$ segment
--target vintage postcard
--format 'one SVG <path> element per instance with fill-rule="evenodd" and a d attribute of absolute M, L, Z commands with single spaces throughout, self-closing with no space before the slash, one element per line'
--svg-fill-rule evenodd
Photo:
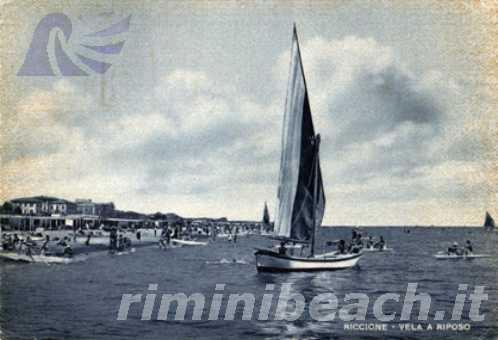
<path fill-rule="evenodd" d="M 383 339 L 498 339 L 498 235 L 495 222 L 498 212 L 498 2 L 492 0 L 352 1 L 262 1 L 2 0 L 0 4 L 0 339 Z"/>

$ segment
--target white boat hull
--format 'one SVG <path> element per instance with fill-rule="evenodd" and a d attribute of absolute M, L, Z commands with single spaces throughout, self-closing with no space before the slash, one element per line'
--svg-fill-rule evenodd
<path fill-rule="evenodd" d="M 0 254 L 0 258 L 12 261 L 32 263 L 49 263 L 66 264 L 71 263 L 74 259 L 64 257 L 56 256 L 33 255 L 31 256 L 25 254 L 21 254 L 14 252 L 5 252 Z"/>
<path fill-rule="evenodd" d="M 452 255 L 438 253 L 438 254 L 433 255 L 433 257 L 439 260 L 450 260 L 469 259 L 484 258 L 488 258 L 492 256 L 485 254 L 472 254 L 462 255 L 450 254 Z"/>
<path fill-rule="evenodd" d="M 386 247 L 382 248 L 366 247 L 362 249 L 364 250 L 362 251 L 367 252 L 392 252 L 393 250 L 392 248 L 388 248 Z"/>
<path fill-rule="evenodd" d="M 190 246 L 204 246 L 208 244 L 208 242 L 195 241 L 191 240 L 185 240 L 175 239 L 171 239 L 170 241 L 173 245 Z"/>
<path fill-rule="evenodd" d="M 355 266 L 363 254 L 361 253 L 356 254 L 322 255 L 318 255 L 312 258 L 302 257 L 297 257 L 282 255 L 270 250 L 258 249 L 255 254 L 257 270 L 266 272 L 299 271 L 324 271 L 345 269 L 350 268 Z"/>

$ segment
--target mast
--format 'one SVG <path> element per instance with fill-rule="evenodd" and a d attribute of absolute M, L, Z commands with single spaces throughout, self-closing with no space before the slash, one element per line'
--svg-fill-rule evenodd
<path fill-rule="evenodd" d="M 318 197 L 317 198 L 318 190 L 318 183 L 319 171 L 318 173 L 319 165 L 319 152 L 320 138 L 320 134 L 317 134 L 314 140 L 315 153 L 314 162 L 314 175 L 313 194 L 313 198 L 312 217 L 313 215 L 312 223 L 313 227 L 311 236 L 311 240 L 310 257 L 314 256 L 315 241 L 316 235 L 316 204 Z"/>

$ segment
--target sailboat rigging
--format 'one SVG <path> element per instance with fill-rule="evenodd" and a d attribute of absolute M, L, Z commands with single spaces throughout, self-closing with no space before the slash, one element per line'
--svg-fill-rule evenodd
<path fill-rule="evenodd" d="M 297 242 L 309 244 L 309 255 L 305 257 L 299 257 L 289 256 L 283 253 L 265 249 L 257 249 L 256 254 L 257 269 L 261 271 L 326 270 L 347 268 L 355 265 L 362 254 L 330 254 L 315 255 L 316 237 L 316 230 L 321 226 L 325 207 L 325 195 L 322 178 L 319 157 L 320 135 L 315 133 L 311 112 L 307 88 L 302 62 L 296 27 L 294 25 L 291 53 L 291 57 L 282 135 L 282 148 L 277 199 L 278 201 L 275 222 L 275 238 L 282 240 L 282 248 L 285 242 Z"/>

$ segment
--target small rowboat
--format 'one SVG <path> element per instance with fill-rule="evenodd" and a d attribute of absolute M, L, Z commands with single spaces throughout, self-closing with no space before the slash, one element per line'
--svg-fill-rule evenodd
<path fill-rule="evenodd" d="M 74 259 L 60 256 L 56 256 L 34 255 L 30 256 L 25 254 L 21 254 L 14 252 L 0 252 L 0 258 L 7 260 L 20 262 L 31 263 L 49 263 L 62 264 L 66 264 L 70 263 L 74 261 Z"/>
<path fill-rule="evenodd" d="M 385 247 L 381 248 L 370 247 L 366 247 L 362 249 L 364 250 L 362 251 L 369 252 L 392 252 L 393 250 L 393 248 L 389 248 Z"/>
<path fill-rule="evenodd" d="M 209 243 L 207 242 L 198 241 L 190 240 L 172 239 L 170 241 L 173 245 L 190 246 L 205 246 Z"/>
<path fill-rule="evenodd" d="M 462 255 L 454 254 L 448 254 L 445 252 L 440 252 L 434 255 L 433 256 L 433 257 L 439 260 L 453 260 L 468 259 L 487 258 L 491 257 L 491 255 L 485 254 L 460 254 Z"/>

